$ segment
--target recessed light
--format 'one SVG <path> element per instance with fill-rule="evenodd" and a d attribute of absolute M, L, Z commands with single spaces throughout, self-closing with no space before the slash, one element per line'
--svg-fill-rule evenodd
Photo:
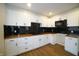
<path fill-rule="evenodd" d="M 51 12 L 49 12 L 49 16 L 52 16 L 54 14 Z"/>
<path fill-rule="evenodd" d="M 27 3 L 27 6 L 30 7 L 31 7 L 31 3 Z"/>

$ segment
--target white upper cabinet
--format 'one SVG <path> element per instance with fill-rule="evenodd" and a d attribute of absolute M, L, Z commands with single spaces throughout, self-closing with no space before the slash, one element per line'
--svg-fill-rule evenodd
<path fill-rule="evenodd" d="M 67 26 L 79 26 L 79 8 L 75 8 L 77 9 L 74 9 L 66 13 L 63 13 L 61 16 L 62 19 L 67 19 Z"/>
<path fill-rule="evenodd" d="M 50 20 L 46 17 L 41 17 L 40 24 L 41 22 L 41 27 L 50 27 Z"/>
<path fill-rule="evenodd" d="M 69 19 L 67 21 L 67 25 L 70 26 L 79 26 L 79 15 L 78 14 L 76 15 L 70 15 L 66 18 Z"/>
<path fill-rule="evenodd" d="M 31 22 L 41 23 L 42 21 L 40 20 L 42 20 L 40 15 L 34 14 L 33 13 L 23 9 L 14 7 L 12 6 L 6 6 L 6 13 L 7 15 L 6 16 L 5 25 L 9 25 L 20 26 L 31 26 Z"/>
<path fill-rule="evenodd" d="M 58 15 L 52 17 L 50 22 L 52 27 L 55 27 L 55 21 L 67 19 L 67 26 L 79 26 L 79 8 L 75 8 L 71 10 Z"/>
<path fill-rule="evenodd" d="M 50 17 L 47 22 L 47 27 L 53 27 L 53 23 L 52 25 L 51 20 Z"/>
<path fill-rule="evenodd" d="M 13 11 L 7 8 L 6 13 L 7 15 L 6 16 L 5 25 L 16 25 L 17 23 L 16 24 L 17 20 L 17 16 L 19 16 L 14 12 L 16 11 Z M 15 14 L 16 14 L 16 15 L 15 16 Z"/>
<path fill-rule="evenodd" d="M 17 18 L 18 17 L 17 21 L 18 19 L 17 24 L 17 25 L 22 26 L 30 26 L 30 20 L 31 22 L 30 17 L 30 16 L 26 11 L 20 12 L 19 10 L 18 14 Z"/>
<path fill-rule="evenodd" d="M 7 12 L 5 23 L 5 25 L 9 25 L 20 26 L 30 26 L 30 21 L 31 23 L 30 17 L 30 13 L 29 13 L 24 10 L 19 10 L 15 8 L 12 9 L 11 7 L 7 7 L 6 14 Z"/>
<path fill-rule="evenodd" d="M 45 16 L 41 16 L 28 11 L 23 9 L 18 8 L 11 6 L 6 6 L 6 16 L 5 25 L 9 25 L 22 26 L 31 26 L 31 22 L 41 23 L 41 27 L 55 27 L 55 21 L 67 19 L 67 26 L 79 26 L 79 8 L 76 8 L 64 13 L 60 14 L 57 15 L 52 17 L 53 18 L 49 18 Z"/>

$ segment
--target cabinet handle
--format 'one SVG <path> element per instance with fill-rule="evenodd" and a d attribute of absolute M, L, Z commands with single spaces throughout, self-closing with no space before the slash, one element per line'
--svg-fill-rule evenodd
<path fill-rule="evenodd" d="M 24 48 L 27 49 L 29 48 Z"/>
<path fill-rule="evenodd" d="M 11 40 L 9 41 L 13 41 L 15 40 Z"/>
<path fill-rule="evenodd" d="M 41 39 L 38 40 L 41 41 Z"/>
<path fill-rule="evenodd" d="M 25 38 L 26 40 L 28 39 L 26 38 Z"/>
<path fill-rule="evenodd" d="M 27 44 L 27 42 L 24 43 Z"/>
<path fill-rule="evenodd" d="M 16 42 L 16 47 L 18 45 Z"/>
<path fill-rule="evenodd" d="M 75 46 L 77 46 L 77 43 L 75 43 Z"/>

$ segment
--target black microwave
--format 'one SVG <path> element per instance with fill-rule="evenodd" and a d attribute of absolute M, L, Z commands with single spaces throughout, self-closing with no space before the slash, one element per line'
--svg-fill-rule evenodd
<path fill-rule="evenodd" d="M 60 21 L 55 21 L 55 27 L 67 27 L 67 20 L 58 20 Z"/>

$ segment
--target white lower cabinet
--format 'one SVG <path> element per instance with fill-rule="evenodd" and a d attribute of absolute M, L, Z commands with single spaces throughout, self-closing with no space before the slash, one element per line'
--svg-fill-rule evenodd
<path fill-rule="evenodd" d="M 25 52 L 38 48 L 47 44 L 51 42 L 53 45 L 54 43 L 53 35 L 52 34 L 48 34 L 46 35 L 38 35 L 29 37 L 25 37 L 12 39 L 6 39 L 5 42 L 6 55 L 17 55 L 22 53 Z"/>
<path fill-rule="evenodd" d="M 59 33 L 55 34 L 54 38 L 55 38 L 57 44 L 59 44 L 64 46 L 64 43 L 66 34 L 62 34 Z"/>
<path fill-rule="evenodd" d="M 6 55 L 10 56 L 13 55 L 17 55 L 19 51 L 18 50 L 16 39 L 6 39 L 5 42 L 5 51 Z"/>
<path fill-rule="evenodd" d="M 31 39 L 27 37 L 25 38 L 19 38 L 15 39 L 17 40 L 17 45 L 19 53 L 19 54 L 24 52 L 29 51 L 30 48 L 29 47 L 31 40 L 29 43 L 29 39 L 30 41 Z"/>
<path fill-rule="evenodd" d="M 45 35 L 39 35 L 38 42 L 39 40 L 39 47 L 43 46 L 47 44 L 48 44 L 48 40 Z"/>
<path fill-rule="evenodd" d="M 56 34 L 50 34 L 46 35 L 48 36 L 48 39 L 49 43 L 53 44 L 53 45 L 57 43 L 57 44 L 64 45 L 64 43 L 65 39 L 64 41 L 66 34 L 62 34 L 58 33 Z"/>
<path fill-rule="evenodd" d="M 55 43 L 56 45 L 56 38 L 55 34 L 49 34 L 48 37 L 49 42 L 54 45 Z"/>
<path fill-rule="evenodd" d="M 78 55 L 79 45 L 78 41 L 79 43 L 79 38 L 67 37 L 65 39 L 65 50 L 75 55 Z"/>
<path fill-rule="evenodd" d="M 31 39 L 32 39 L 31 46 L 32 49 L 38 48 L 39 46 L 38 36 L 32 36 Z"/>
<path fill-rule="evenodd" d="M 49 42 L 48 36 L 46 36 L 44 35 L 42 39 L 44 39 L 44 45 L 48 44 Z"/>

